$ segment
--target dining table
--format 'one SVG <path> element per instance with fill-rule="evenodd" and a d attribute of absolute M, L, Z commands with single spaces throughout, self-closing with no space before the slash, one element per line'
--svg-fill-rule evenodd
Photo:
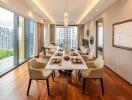
<path fill-rule="evenodd" d="M 57 49 L 59 50 L 56 50 L 54 54 L 52 55 L 47 64 L 45 68 L 45 69 L 50 70 L 61 70 L 65 71 L 63 70 L 68 71 L 66 72 L 73 70 L 83 70 L 88 69 L 88 68 L 85 62 L 82 57 L 79 53 L 78 50 L 74 49 L 75 50 L 69 50 L 69 53 L 66 55 L 65 56 L 65 51 L 61 49 Z M 58 58 L 58 62 L 55 62 L 54 64 L 53 60 L 54 62 L 56 58 L 56 61 L 57 61 Z M 66 56 L 70 59 L 65 59 Z M 80 61 L 80 62 L 75 61 L 76 59 Z M 67 77 L 68 75 L 68 74 L 67 72 Z"/>

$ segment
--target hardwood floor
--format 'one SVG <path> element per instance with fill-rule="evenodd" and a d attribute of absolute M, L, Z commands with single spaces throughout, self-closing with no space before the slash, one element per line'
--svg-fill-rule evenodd
<path fill-rule="evenodd" d="M 76 77 L 77 75 L 76 71 L 73 72 L 71 82 L 67 84 L 67 80 L 66 76 L 62 75 L 58 76 L 60 75 L 56 72 L 55 82 L 52 81 L 52 78 L 48 79 L 51 81 L 49 82 L 50 88 L 50 92 L 51 96 L 48 96 L 46 85 L 46 81 L 38 81 L 38 84 L 36 80 L 32 82 L 29 94 L 31 96 L 27 96 L 26 94 L 28 85 L 29 78 L 28 74 L 27 63 L 26 63 L 22 65 L 4 76 L 0 78 L 0 100 L 132 100 L 132 86 L 126 82 L 118 76 L 112 72 L 107 68 L 105 68 L 104 73 L 104 79 L 103 77 L 104 82 L 104 86 L 105 92 L 103 97 L 101 93 L 101 88 L 99 80 L 87 80 L 85 95 L 83 95 L 82 86 L 82 80 L 80 83 Z"/>

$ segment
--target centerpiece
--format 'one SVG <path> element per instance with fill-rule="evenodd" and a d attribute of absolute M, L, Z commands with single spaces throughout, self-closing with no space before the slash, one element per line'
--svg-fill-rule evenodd
<path fill-rule="evenodd" d="M 70 50 L 67 44 L 63 44 L 65 45 L 63 46 L 64 50 L 63 59 L 67 61 L 70 60 L 69 54 L 69 50 Z"/>

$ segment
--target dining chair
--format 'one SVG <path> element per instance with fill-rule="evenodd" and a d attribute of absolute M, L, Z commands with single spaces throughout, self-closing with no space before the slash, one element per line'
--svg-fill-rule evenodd
<path fill-rule="evenodd" d="M 82 55 L 82 58 L 85 60 L 83 61 L 88 61 L 93 60 L 94 56 L 93 53 L 90 52 L 90 53 L 86 55 Z"/>
<path fill-rule="evenodd" d="M 56 50 L 56 48 L 49 48 L 47 52 L 47 54 L 51 54 L 50 55 L 54 54 L 54 53 Z"/>
<path fill-rule="evenodd" d="M 103 74 L 104 64 L 104 59 L 103 61 L 102 57 L 99 56 L 95 61 L 87 61 L 86 63 L 88 67 L 88 69 L 86 70 L 80 70 L 80 72 L 81 76 L 79 76 L 83 78 L 83 95 L 85 91 L 86 78 L 87 79 L 100 79 L 101 84 L 102 94 L 104 94 L 103 78 Z"/>
<path fill-rule="evenodd" d="M 89 54 L 85 55 L 81 55 L 83 59 L 85 62 L 88 61 L 93 61 L 94 60 L 93 53 L 90 52 Z M 80 71 L 79 69 L 78 73 L 79 81 L 80 79 Z"/>
<path fill-rule="evenodd" d="M 40 61 L 41 59 L 43 62 L 47 62 L 48 64 L 49 59 L 50 61 L 51 55 L 46 55 L 42 52 L 40 53 L 39 54 Z M 53 74 L 55 78 L 55 70 L 53 70 Z"/>
<path fill-rule="evenodd" d="M 39 53 L 39 58 L 41 58 L 43 60 L 49 60 L 51 57 L 51 55 L 45 55 L 44 52 L 40 52 L 42 53 Z"/>
<path fill-rule="evenodd" d="M 53 52 L 49 52 L 51 51 L 51 48 L 46 47 L 42 47 L 41 51 L 45 54 L 44 55 L 48 56 L 52 56 Z"/>
<path fill-rule="evenodd" d="M 37 60 L 34 58 L 32 59 L 29 61 L 28 60 L 28 64 L 29 78 L 30 78 L 29 81 L 27 93 L 28 96 L 29 94 L 30 87 L 32 80 L 38 80 L 36 81 L 41 80 L 46 80 L 47 85 L 48 95 L 50 95 L 49 88 L 49 81 L 48 80 L 51 75 L 54 82 L 53 71 L 51 70 L 47 70 L 45 69 L 46 63 L 41 62 Z"/>
<path fill-rule="evenodd" d="M 80 50 L 78 51 L 80 55 L 85 55 L 89 54 L 90 50 L 90 48 L 85 48 L 84 46 L 80 46 Z"/>

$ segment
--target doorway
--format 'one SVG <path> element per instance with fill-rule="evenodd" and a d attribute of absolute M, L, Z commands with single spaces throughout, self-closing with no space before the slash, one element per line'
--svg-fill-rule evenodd
<path fill-rule="evenodd" d="M 96 21 L 96 57 L 100 56 L 100 54 L 103 58 L 104 56 L 104 27 L 103 18 L 99 19 Z"/>

